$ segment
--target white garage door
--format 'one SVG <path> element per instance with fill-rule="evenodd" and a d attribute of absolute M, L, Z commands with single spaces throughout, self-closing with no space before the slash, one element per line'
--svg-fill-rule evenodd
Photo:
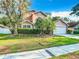
<path fill-rule="evenodd" d="M 54 31 L 54 34 L 66 34 L 66 27 L 56 27 Z"/>

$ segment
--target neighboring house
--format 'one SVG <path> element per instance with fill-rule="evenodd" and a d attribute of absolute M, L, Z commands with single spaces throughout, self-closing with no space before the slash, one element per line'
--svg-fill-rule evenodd
<path fill-rule="evenodd" d="M 0 34 L 11 34 L 11 31 L 6 27 L 0 24 Z"/>
<path fill-rule="evenodd" d="M 62 20 L 60 19 L 56 21 L 55 26 L 56 26 L 54 32 L 52 33 L 57 34 L 66 34 L 68 27 L 68 25 Z"/>
<path fill-rule="evenodd" d="M 71 22 L 69 23 L 68 24 L 68 30 L 71 30 L 72 31 L 72 35 L 75 30 L 79 30 L 79 22 Z"/>

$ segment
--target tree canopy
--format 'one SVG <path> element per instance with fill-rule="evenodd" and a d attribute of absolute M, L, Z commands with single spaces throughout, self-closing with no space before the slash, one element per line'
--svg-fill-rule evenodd
<path fill-rule="evenodd" d="M 74 14 L 78 16 L 79 16 L 79 4 L 78 4 L 71 9 L 72 13 L 70 15 Z"/>
<path fill-rule="evenodd" d="M 17 29 L 18 23 L 19 25 L 22 20 L 23 16 L 23 14 L 24 14 L 28 12 L 28 6 L 30 5 L 29 0 L 0 0 L 0 7 L 3 11 L 7 12 L 5 13 L 7 17 L 4 19 L 3 17 L 2 21 L 0 20 L 2 25 L 2 22 L 4 26 L 4 22 L 5 24 L 7 20 L 9 26 L 7 27 L 12 28 L 13 31 L 14 29 L 14 33 L 17 34 Z M 7 26 L 6 24 L 5 26 Z M 6 18 L 7 18 L 7 19 L 6 20 Z"/>
<path fill-rule="evenodd" d="M 47 34 L 48 33 L 52 34 L 54 29 L 55 29 L 55 23 L 52 19 L 51 17 L 45 17 L 44 19 L 40 18 L 38 18 L 35 24 L 35 26 L 36 28 L 41 30 L 41 31 L 43 34 L 45 30 Z"/>

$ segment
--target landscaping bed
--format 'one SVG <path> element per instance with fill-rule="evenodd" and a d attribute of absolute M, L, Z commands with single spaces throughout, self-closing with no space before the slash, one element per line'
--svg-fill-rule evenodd
<path fill-rule="evenodd" d="M 0 50 L 1 48 L 0 52 L 1 50 L 0 54 L 11 53 L 17 52 L 28 51 L 40 49 L 52 47 L 56 46 L 60 46 L 72 44 L 79 43 L 79 40 L 74 39 L 60 36 L 51 36 L 41 37 L 37 35 L 31 34 L 27 34 L 29 35 L 21 35 L 13 36 L 9 35 L 11 36 L 7 35 L 1 38 L 0 39 L 0 46 L 1 46 Z M 4 48 L 6 49 L 2 49 L 2 47 Z"/>

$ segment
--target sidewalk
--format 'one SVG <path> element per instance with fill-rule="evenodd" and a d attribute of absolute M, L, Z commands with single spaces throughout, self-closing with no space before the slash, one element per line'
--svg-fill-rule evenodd
<path fill-rule="evenodd" d="M 53 57 L 49 55 L 45 50 L 46 49 L 40 49 L 42 50 L 38 50 L 25 52 L 16 53 L 3 55 L 0 56 L 0 59 L 47 59 Z"/>
<path fill-rule="evenodd" d="M 56 56 L 64 55 L 65 54 L 72 53 L 78 51 L 79 51 L 79 44 L 71 44 L 73 45 L 68 45 L 56 47 L 48 48 L 47 51 L 49 54 Z"/>
<path fill-rule="evenodd" d="M 0 59 L 46 59 L 50 58 L 54 56 L 58 56 L 70 53 L 74 52 L 79 50 L 79 44 L 71 44 L 73 45 L 68 45 L 55 47 L 48 48 L 39 50 L 31 51 L 18 53 L 9 54 L 3 55 L 0 56 Z"/>
<path fill-rule="evenodd" d="M 75 35 L 67 34 L 58 34 L 58 35 L 67 37 L 72 38 L 79 39 L 79 36 Z"/>

